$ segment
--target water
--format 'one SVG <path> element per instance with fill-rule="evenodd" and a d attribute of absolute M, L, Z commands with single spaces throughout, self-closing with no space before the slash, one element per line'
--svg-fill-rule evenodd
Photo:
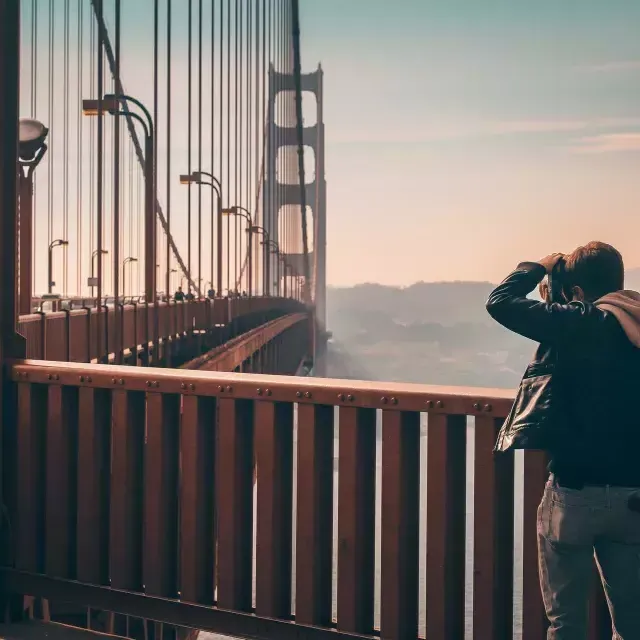
<path fill-rule="evenodd" d="M 474 456 L 473 419 L 468 417 L 467 430 L 467 491 L 466 524 L 467 531 L 465 555 L 466 559 L 466 577 L 465 638 L 472 639 L 472 613 L 473 587 L 472 583 L 473 533 L 473 466 Z M 425 637 L 426 615 L 426 600 L 425 587 L 426 567 L 426 451 L 427 442 L 426 415 L 421 422 L 420 452 L 421 474 L 420 501 L 419 611 L 419 636 Z M 514 639 L 519 640 L 521 635 L 522 553 L 521 545 L 522 533 L 522 461 L 521 452 L 516 452 L 515 513 L 514 538 L 515 542 L 514 599 Z M 378 411 L 377 430 L 378 434 L 376 456 L 376 529 L 375 552 L 375 626 L 379 626 L 380 604 L 380 525 L 381 521 L 380 502 L 382 453 L 380 440 L 381 426 L 381 413 Z M 334 488 L 334 507 L 333 530 L 334 542 L 333 565 L 333 615 L 335 620 L 336 612 L 337 558 L 337 500 L 339 480 L 337 469 L 337 462 L 339 454 L 339 417 L 336 410 L 335 431 Z M 223 636 L 215 634 L 202 633 L 199 640 L 222 640 Z M 294 481 L 294 528 L 295 526 L 296 486 Z M 293 575 L 293 592 L 295 595 L 295 561 Z M 295 534 L 293 540 L 293 557 L 295 560 Z M 255 560 L 254 562 L 254 605 L 255 603 Z M 254 507 L 254 547 L 255 545 L 255 505 Z M 295 599 L 292 597 L 292 611 L 295 611 Z M 294 455 L 294 479 L 296 471 L 296 461 Z"/>

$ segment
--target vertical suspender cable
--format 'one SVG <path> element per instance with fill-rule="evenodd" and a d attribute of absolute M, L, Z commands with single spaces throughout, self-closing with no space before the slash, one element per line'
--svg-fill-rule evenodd
<path fill-rule="evenodd" d="M 238 92 L 239 86 L 238 82 L 239 74 L 238 64 L 239 60 L 239 15 L 241 0 L 235 0 L 235 18 L 234 27 L 235 33 L 234 44 L 235 48 L 234 69 L 234 160 L 234 204 L 239 204 L 239 141 L 238 137 L 239 127 L 238 128 L 240 118 L 238 113 L 239 107 Z M 237 283 L 237 279 L 239 274 L 239 267 L 238 224 L 239 218 L 234 215 L 233 220 L 235 229 L 234 242 L 234 283 Z"/>
<path fill-rule="evenodd" d="M 264 161 L 267 151 L 267 139 L 266 114 L 266 95 L 268 74 L 267 51 L 267 0 L 262 0 L 262 51 L 261 70 L 262 92 L 261 117 L 261 126 L 263 146 L 263 156 L 261 182 L 262 186 L 261 211 L 261 225 L 266 229 L 266 220 L 265 213 L 267 206 L 265 199 L 266 162 Z M 266 278 L 266 269 L 264 243 L 262 246 L 261 254 L 262 258 L 263 282 L 263 295 L 267 295 Z"/>
<path fill-rule="evenodd" d="M 211 0 L 211 174 L 216 175 L 220 178 L 220 174 L 216 173 L 215 164 L 215 133 L 216 111 L 215 99 L 216 57 L 215 41 L 216 27 L 216 5 L 215 0 Z M 214 277 L 215 233 L 214 234 L 215 216 L 215 207 L 216 201 L 211 193 L 211 254 L 210 258 L 211 262 L 210 269 L 211 288 L 216 287 Z"/>
<path fill-rule="evenodd" d="M 69 237 L 69 90 L 69 63 L 70 17 L 69 4 L 70 0 L 65 0 L 64 5 L 64 32 L 63 36 L 64 40 L 63 51 L 63 206 L 63 238 L 68 241 Z M 63 250 L 64 257 L 63 266 L 63 292 L 66 296 L 68 290 L 68 247 L 64 245 Z"/>
<path fill-rule="evenodd" d="M 226 189 L 227 199 L 230 195 L 231 148 L 231 78 L 231 0 L 227 0 L 227 113 L 227 146 L 227 180 Z M 227 291 L 230 295 L 231 249 L 231 224 L 227 218 Z"/>
<path fill-rule="evenodd" d="M 191 175 L 192 169 L 191 161 L 192 151 L 191 152 L 192 144 L 192 0 L 188 0 L 188 108 L 187 128 L 188 130 L 188 159 L 187 163 L 188 169 L 188 174 Z M 192 274 L 191 253 L 191 184 L 187 184 L 188 194 L 187 229 L 188 236 L 187 240 L 188 246 L 188 254 L 187 261 L 189 274 Z M 191 292 L 191 283 L 189 283 L 189 292 Z"/>
<path fill-rule="evenodd" d="M 157 363 L 160 357 L 159 315 L 158 298 L 158 270 L 159 264 L 158 239 L 158 232 L 156 223 L 157 177 L 158 166 L 157 159 L 159 120 L 159 97 L 158 90 L 159 70 L 158 66 L 159 62 L 159 0 L 154 0 L 154 47 L 153 70 L 153 145 L 152 174 L 151 179 L 153 183 L 152 190 L 154 200 L 151 214 L 154 222 L 151 237 L 152 242 L 151 253 L 153 261 L 153 300 L 155 304 L 153 315 L 153 334 L 154 362 Z M 145 206 L 145 216 L 147 214 Z"/>
<path fill-rule="evenodd" d="M 199 0 L 198 7 L 198 171 L 202 171 L 202 109 L 203 105 L 202 84 L 202 78 L 203 44 L 202 40 L 203 30 L 203 0 Z M 198 278 L 197 289 L 200 298 L 202 295 L 202 184 L 198 183 Z"/>
<path fill-rule="evenodd" d="M 77 292 L 81 297 L 83 288 L 82 283 L 83 227 L 82 222 L 83 214 L 83 209 L 82 205 L 83 199 L 83 165 L 82 161 L 83 141 L 83 119 L 82 110 L 78 108 L 76 126 L 77 130 L 76 167 L 77 192 L 76 203 L 76 210 L 77 228 L 76 232 L 77 242 L 77 263 L 76 267 L 77 283 Z M 77 102 L 79 105 L 83 94 L 83 60 L 84 56 L 83 45 L 83 0 L 77 0 L 78 29 L 77 32 L 77 47 L 78 52 L 77 61 Z"/>
<path fill-rule="evenodd" d="M 102 101 L 104 88 L 103 67 L 103 40 L 101 32 L 98 33 L 97 67 L 98 112 L 97 117 L 97 172 L 96 195 L 96 211 L 97 217 L 96 224 L 97 240 L 97 289 L 96 322 L 97 326 L 96 337 L 96 356 L 101 363 L 103 357 L 102 344 L 102 323 L 103 271 L 102 267 L 103 239 L 103 124 Z M 103 16 L 103 0 L 97 0 L 97 8 L 101 20 Z"/>
<path fill-rule="evenodd" d="M 167 302 L 169 301 L 171 292 L 171 246 L 170 242 L 171 232 L 171 127 L 171 36 L 172 0 L 167 0 L 167 83 L 166 88 L 167 128 L 166 133 L 167 137 L 166 170 L 166 219 L 167 223 L 166 244 L 166 281 L 165 285 L 167 294 Z"/>
<path fill-rule="evenodd" d="M 54 26 L 55 22 L 53 4 L 53 0 L 49 0 L 49 11 L 48 16 L 49 20 L 48 57 L 48 108 L 47 119 L 48 123 L 52 123 L 54 115 L 53 110 L 54 107 L 53 94 L 55 76 L 54 59 Z M 49 139 L 47 195 L 48 227 L 48 245 L 53 241 L 53 204 L 54 190 L 53 186 L 54 146 L 53 134 Z"/>
<path fill-rule="evenodd" d="M 122 336 L 119 297 L 120 299 L 120 280 L 119 276 L 120 262 L 120 137 L 120 117 L 115 117 L 113 122 L 114 134 L 113 160 L 114 166 L 113 201 L 113 269 L 115 344 L 115 364 L 122 364 Z M 115 53 L 116 77 L 120 77 L 121 59 L 121 0 L 115 0 Z"/>
<path fill-rule="evenodd" d="M 37 73 L 38 51 L 38 0 L 32 0 L 31 8 L 32 12 L 31 29 L 31 117 L 37 119 Z M 31 250 L 32 274 L 36 274 L 36 257 L 35 244 L 36 234 L 33 232 Z M 33 184 L 32 201 L 32 209 L 33 215 L 38 210 L 37 203 L 37 190 L 35 180 Z M 32 284 L 32 288 L 35 283 L 35 275 Z"/>
<path fill-rule="evenodd" d="M 255 121 L 254 125 L 255 129 L 255 172 L 253 181 L 256 186 L 255 199 L 254 197 L 255 207 L 253 216 L 254 224 L 260 224 L 258 220 L 258 211 L 260 204 L 259 198 L 262 185 L 259 173 L 260 169 L 259 165 L 260 147 L 260 0 L 255 0 L 256 6 L 256 24 L 255 31 L 256 39 L 255 64 Z M 253 288 L 257 295 L 259 288 L 260 265 L 258 259 L 257 241 L 253 243 L 254 249 L 252 260 L 254 265 L 255 273 Z"/>
<path fill-rule="evenodd" d="M 220 7 L 219 20 L 220 26 L 219 49 L 219 143 L 219 173 L 218 177 L 221 185 L 223 184 L 223 95 L 223 63 L 224 43 L 223 34 L 224 20 L 224 0 L 220 0 Z M 222 296 L 223 270 L 223 237 L 222 216 L 219 214 L 217 222 L 217 248 L 218 252 L 217 261 L 218 272 L 217 277 L 217 282 L 218 296 Z M 222 207 L 222 201 L 219 206 Z"/>
<path fill-rule="evenodd" d="M 252 129 L 251 125 L 252 107 L 252 47 L 253 39 L 251 1 L 247 8 L 247 55 L 246 59 L 247 73 L 247 89 L 246 112 L 246 169 L 245 173 L 246 177 L 246 206 L 250 211 L 252 207 L 251 201 L 252 183 L 251 177 L 252 159 Z M 249 233 L 242 234 L 247 241 L 247 250 L 251 246 L 248 242 L 249 238 Z M 251 281 L 252 274 L 248 274 L 249 281 Z M 249 290 L 249 295 L 253 292 Z M 251 268 L 253 268 L 252 263 L 251 259 Z"/>

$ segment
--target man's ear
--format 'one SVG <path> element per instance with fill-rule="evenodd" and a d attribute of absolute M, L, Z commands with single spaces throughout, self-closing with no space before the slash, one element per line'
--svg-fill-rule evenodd
<path fill-rule="evenodd" d="M 578 301 L 583 302 L 585 299 L 584 292 L 581 287 L 577 286 L 573 286 L 571 291 L 572 293 L 572 301 Z"/>

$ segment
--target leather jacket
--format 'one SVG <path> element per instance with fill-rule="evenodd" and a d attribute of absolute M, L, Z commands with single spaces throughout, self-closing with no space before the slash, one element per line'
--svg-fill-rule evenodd
<path fill-rule="evenodd" d="M 490 315 L 503 326 L 540 344 L 521 384 L 527 384 L 527 380 L 536 369 L 552 372 L 552 394 L 539 398 L 533 395 L 526 407 L 527 416 L 517 415 L 520 407 L 514 406 L 515 421 L 519 426 L 516 434 L 508 423 L 499 435 L 497 449 L 518 448 L 542 448 L 535 443 L 542 424 L 550 435 L 544 447 L 550 458 L 549 470 L 554 473 L 561 484 L 578 488 L 586 484 L 640 487 L 640 414 L 634 400 L 640 400 L 640 349 L 633 344 L 615 314 L 595 302 L 548 303 L 527 298 L 547 274 L 539 263 L 521 263 L 491 294 L 486 306 Z"/>

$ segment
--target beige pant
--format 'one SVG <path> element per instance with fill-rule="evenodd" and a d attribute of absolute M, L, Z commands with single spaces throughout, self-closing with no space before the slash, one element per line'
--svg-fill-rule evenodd
<path fill-rule="evenodd" d="M 547 640 L 585 640 L 588 636 L 588 610 L 592 584 L 594 554 L 614 625 L 613 640 L 640 640 L 640 514 L 628 509 L 627 500 L 639 489 L 607 486 L 601 487 L 587 486 L 580 490 L 561 487 L 550 477 L 538 510 L 538 540 L 540 581 L 545 608 L 550 624 Z"/>

